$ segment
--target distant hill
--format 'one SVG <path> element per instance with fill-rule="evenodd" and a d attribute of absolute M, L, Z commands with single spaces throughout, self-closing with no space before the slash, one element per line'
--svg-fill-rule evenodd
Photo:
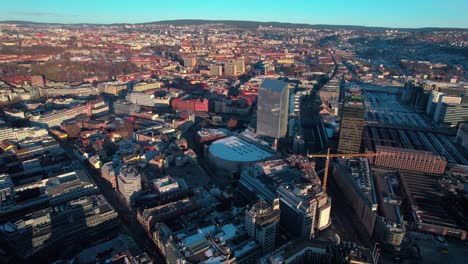
<path fill-rule="evenodd" d="M 192 25 L 215 24 L 220 24 L 230 25 L 241 28 L 250 29 L 257 29 L 259 26 L 266 27 L 299 28 L 310 28 L 326 30 L 336 30 L 340 29 L 349 30 L 372 31 L 378 31 L 390 29 L 393 29 L 405 31 L 430 31 L 439 30 L 450 31 L 455 30 L 468 31 L 468 28 L 441 28 L 437 27 L 417 28 L 403 28 L 381 27 L 356 26 L 354 25 L 336 25 L 314 24 L 297 23 L 277 22 L 240 21 L 236 20 L 213 20 L 191 19 L 181 19 L 177 20 L 167 20 L 139 23 L 124 23 L 104 24 L 82 23 L 71 24 L 55 23 L 48 23 L 25 21 L 15 21 L 11 20 L 7 21 L 0 21 L 0 24 L 13 24 L 36 25 L 69 25 L 71 26 L 75 25 L 106 26 L 131 25 L 170 24 L 175 26 Z"/>

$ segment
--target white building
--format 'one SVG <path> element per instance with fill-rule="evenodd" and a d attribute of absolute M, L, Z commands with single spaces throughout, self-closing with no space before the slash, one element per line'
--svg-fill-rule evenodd
<path fill-rule="evenodd" d="M 134 198 L 142 189 L 141 178 L 135 167 L 129 166 L 122 167 L 118 176 L 118 188 L 119 192 L 123 195 L 129 204 Z"/>

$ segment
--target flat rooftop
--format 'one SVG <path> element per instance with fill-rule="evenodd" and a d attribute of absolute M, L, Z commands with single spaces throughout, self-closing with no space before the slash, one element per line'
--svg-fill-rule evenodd
<path fill-rule="evenodd" d="M 239 136 L 231 136 L 224 138 L 220 139 L 212 143 L 209 147 L 209 151 L 215 156 L 225 160 L 243 162 L 251 162 L 266 159 L 272 157 L 274 154 L 256 145 L 238 137 Z"/>
<path fill-rule="evenodd" d="M 381 213 L 385 218 L 389 219 L 394 222 L 399 223 L 403 222 L 402 216 L 400 211 L 400 207 L 397 202 L 401 197 L 399 190 L 400 183 L 396 172 L 390 170 L 378 169 L 373 169 L 372 171 L 375 177 L 375 183 L 378 191 L 379 201 L 379 209 Z"/>
<path fill-rule="evenodd" d="M 438 181 L 442 178 L 440 175 L 434 175 L 409 171 L 400 171 L 400 178 L 405 191 L 408 197 L 413 213 L 415 220 L 420 223 L 456 229 L 461 229 L 455 221 L 449 214 L 443 204 L 443 199 L 444 195 L 438 185 Z"/>
<path fill-rule="evenodd" d="M 268 78 L 264 79 L 260 86 L 260 88 L 277 92 L 281 92 L 288 87 L 288 83 L 282 81 L 271 79 L 266 79 Z"/>

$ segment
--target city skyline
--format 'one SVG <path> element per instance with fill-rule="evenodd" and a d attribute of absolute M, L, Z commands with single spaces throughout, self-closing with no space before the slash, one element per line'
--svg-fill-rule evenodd
<path fill-rule="evenodd" d="M 320 1 L 312 1 L 296 0 L 287 4 L 280 2 L 256 1 L 252 2 L 241 0 L 234 3 L 219 2 L 209 0 L 201 2 L 186 1 L 170 2 L 135 1 L 130 5 L 125 1 L 91 1 L 87 0 L 75 2 L 67 2 L 51 0 L 41 1 L 39 5 L 36 1 L 23 0 L 4 3 L 1 11 L 2 21 L 25 21 L 45 23 L 62 23 L 67 24 L 92 23 L 97 24 L 130 23 L 134 24 L 169 20 L 196 19 L 270 22 L 301 23 L 315 25 L 349 25 L 377 27 L 406 28 L 440 27 L 463 28 L 468 28 L 468 22 L 463 11 L 468 9 L 468 2 L 459 0 L 450 0 L 446 1 L 434 0 L 421 0 L 408 2 L 400 0 L 394 1 L 390 5 L 377 1 L 350 1 L 332 0 L 324 4 Z"/>

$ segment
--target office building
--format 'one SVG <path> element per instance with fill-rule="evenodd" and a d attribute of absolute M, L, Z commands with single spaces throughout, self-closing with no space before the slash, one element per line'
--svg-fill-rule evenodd
<path fill-rule="evenodd" d="M 92 116 L 91 112 L 92 106 L 90 103 L 85 105 L 79 106 L 68 109 L 54 111 L 44 115 L 33 117 L 31 121 L 45 128 L 49 128 L 57 126 L 60 126 L 63 121 L 69 120 L 83 114 L 87 116 Z"/>
<path fill-rule="evenodd" d="M 195 67 L 197 63 L 197 61 L 195 57 L 188 57 L 184 58 L 184 66 L 187 67 Z"/>
<path fill-rule="evenodd" d="M 119 170 L 118 169 L 112 161 L 111 161 L 102 165 L 101 170 L 101 176 L 111 185 L 114 190 L 117 189 L 117 175 Z"/>
<path fill-rule="evenodd" d="M 436 106 L 434 113 L 433 120 L 434 122 L 438 123 L 440 122 L 441 114 L 441 110 L 443 106 L 443 103 L 454 104 L 454 105 L 459 104 L 461 104 L 462 100 L 462 97 L 454 96 L 449 96 L 444 94 L 440 98 L 439 96 L 439 101 Z"/>
<path fill-rule="evenodd" d="M 373 235 L 378 207 L 377 199 L 373 177 L 372 177 L 368 160 L 365 158 L 354 158 L 352 159 L 338 159 L 333 169 L 333 177 L 338 187 L 354 212 L 356 217 L 367 234 L 370 238 Z"/>
<path fill-rule="evenodd" d="M 140 105 L 139 105 L 124 101 L 118 101 L 113 103 L 114 113 L 118 115 L 131 115 L 132 113 L 139 112 L 140 110 Z"/>
<path fill-rule="evenodd" d="M 11 179 L 7 175 L 3 174 L 1 175 L 0 176 L 0 212 L 5 208 L 9 207 L 13 205 L 14 205 L 15 192 L 13 183 Z"/>
<path fill-rule="evenodd" d="M 118 190 L 124 197 L 128 203 L 131 203 L 135 197 L 141 191 L 142 187 L 140 174 L 137 171 L 134 166 L 123 166 L 120 170 L 118 177 Z"/>
<path fill-rule="evenodd" d="M 29 258 L 41 252 L 47 255 L 47 258 L 59 255 L 61 250 L 74 247 L 84 243 L 90 243 L 108 235 L 119 223 L 117 214 L 102 195 L 94 195 L 73 200 L 61 205 L 49 207 L 45 209 L 36 211 L 26 215 L 14 222 L 8 222 L 0 224 L 0 233 L 3 237 L 16 251 L 17 256 L 24 258 Z M 39 259 L 35 258 L 34 261 L 41 262 Z"/>
<path fill-rule="evenodd" d="M 257 134 L 260 135 L 278 139 L 286 136 L 288 123 L 289 88 L 287 83 L 281 81 L 270 79 L 264 79 L 258 89 L 257 123 Z"/>
<path fill-rule="evenodd" d="M 236 64 L 232 63 L 226 63 L 225 66 L 225 75 L 228 76 L 236 76 L 238 71 L 237 66 Z"/>
<path fill-rule="evenodd" d="M 221 65 L 211 65 L 210 68 L 210 75 L 215 76 L 221 76 L 223 74 L 223 70 Z"/>
<path fill-rule="evenodd" d="M 429 97 L 428 102 L 426 108 L 426 113 L 429 117 L 433 117 L 436 109 L 437 105 L 442 97 L 443 97 L 444 93 L 435 91 L 431 91 L 429 94 Z"/>
<path fill-rule="evenodd" d="M 465 149 L 468 149 L 468 123 L 464 123 L 460 124 L 457 132 L 456 141 L 461 146 Z"/>
<path fill-rule="evenodd" d="M 46 129 L 34 127 L 27 127 L 23 128 L 1 128 L 0 131 L 0 141 L 3 140 L 22 140 L 28 138 L 38 138 L 48 134 L 48 132 Z"/>
<path fill-rule="evenodd" d="M 60 204 L 71 200 L 90 195 L 94 194 L 98 192 L 97 188 L 90 179 L 86 172 L 81 170 L 75 171 L 63 174 L 44 180 L 37 185 L 45 189 L 45 193 L 48 197 L 51 204 Z"/>
<path fill-rule="evenodd" d="M 307 239 L 311 239 L 315 237 L 315 233 L 328 227 L 331 223 L 330 215 L 331 207 L 331 200 L 323 191 L 320 185 L 297 183 L 284 183 L 276 190 L 280 200 L 280 207 L 281 215 L 280 217 L 281 225 L 294 235 L 300 238 Z"/>
<path fill-rule="evenodd" d="M 239 75 L 244 73 L 245 71 L 245 65 L 244 60 L 243 58 L 239 58 L 239 59 L 233 61 L 233 63 L 236 67 L 236 75 Z"/>
<path fill-rule="evenodd" d="M 400 190 L 401 188 L 397 173 L 393 171 L 389 171 L 378 169 L 374 169 L 373 171 L 379 204 L 379 209 L 380 215 L 376 218 L 375 233 L 375 237 L 377 241 L 386 247 L 392 249 L 398 249 L 402 242 L 406 232 L 402 214 L 400 208 L 403 199 L 400 196 Z"/>
<path fill-rule="evenodd" d="M 424 173 L 400 170 L 399 172 L 401 183 L 402 196 L 407 198 L 408 205 L 414 226 L 417 230 L 442 236 L 448 236 L 457 238 L 461 240 L 465 240 L 468 234 L 465 226 L 461 225 L 457 218 L 462 217 L 451 213 L 451 209 L 444 200 L 447 195 L 441 187 L 440 182 L 450 182 L 446 177 L 444 180 L 443 176 Z"/>
<path fill-rule="evenodd" d="M 137 92 L 132 92 L 134 93 L 131 93 L 126 96 L 126 100 L 134 104 L 141 106 L 145 106 L 154 107 L 155 103 L 154 96 L 153 94 L 149 94 Z"/>
<path fill-rule="evenodd" d="M 439 115 L 438 120 L 440 124 L 446 126 L 455 127 L 459 125 L 461 123 L 468 122 L 468 103 L 461 104 L 443 103 L 442 102 L 442 106 L 441 106 Z"/>
<path fill-rule="evenodd" d="M 261 245 L 263 254 L 267 254 L 271 252 L 275 249 L 275 243 L 280 217 L 279 200 L 275 198 L 273 205 L 271 205 L 266 202 L 261 200 L 253 205 L 247 209 L 245 217 L 245 226 L 248 234 L 254 239 Z"/>
<path fill-rule="evenodd" d="M 201 100 L 202 99 L 195 99 L 181 98 L 177 98 L 173 100 L 172 101 L 172 106 L 173 110 L 178 111 L 176 110 L 185 111 L 206 112 L 208 112 L 209 108 L 209 102 L 206 98 Z"/>
<path fill-rule="evenodd" d="M 357 264 L 377 264 L 377 259 L 369 249 L 350 241 L 342 242 L 338 244 L 316 240 L 308 240 L 298 239 L 296 240 L 290 241 L 274 252 L 261 258 L 258 263 L 263 264 L 340 264 L 344 263 Z"/>
<path fill-rule="evenodd" d="M 133 89 L 134 92 L 142 92 L 150 90 L 153 90 L 161 88 L 161 83 L 159 82 L 153 82 L 151 83 L 140 83 L 134 86 Z"/>
<path fill-rule="evenodd" d="M 392 147 L 386 146 L 376 145 L 375 149 L 378 155 L 371 160 L 373 165 L 389 168 L 399 169 L 430 173 L 441 174 L 445 173 L 445 171 L 447 164 L 447 160 L 443 157 L 435 155 L 429 151 L 425 151 Z"/>
<path fill-rule="evenodd" d="M 343 153 L 360 153 L 361 146 L 362 134 L 364 123 L 364 119 L 365 109 L 363 100 L 362 96 L 352 96 L 348 95 L 345 99 L 342 112 L 338 148 L 338 152 Z"/>
<path fill-rule="evenodd" d="M 258 243 L 248 236 L 244 230 L 239 227 L 242 225 L 236 225 L 232 223 L 221 225 L 211 225 L 198 228 L 188 228 L 181 231 L 170 236 L 165 246 L 166 258 L 166 263 L 218 263 L 229 264 L 238 263 L 243 264 L 252 263 L 256 263 L 261 256 L 261 249 Z"/>

